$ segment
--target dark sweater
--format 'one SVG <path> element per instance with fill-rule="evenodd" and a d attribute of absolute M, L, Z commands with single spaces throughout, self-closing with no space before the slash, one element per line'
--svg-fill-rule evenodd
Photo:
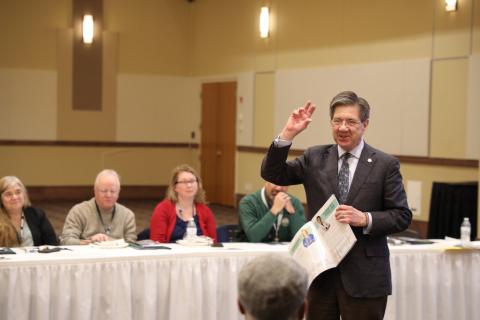
<path fill-rule="evenodd" d="M 48 219 L 46 215 L 41 209 L 32 207 L 27 207 L 23 209 L 23 210 L 26 221 L 31 231 L 34 244 L 34 246 L 47 245 L 59 245 L 58 239 L 53 228 Z"/>

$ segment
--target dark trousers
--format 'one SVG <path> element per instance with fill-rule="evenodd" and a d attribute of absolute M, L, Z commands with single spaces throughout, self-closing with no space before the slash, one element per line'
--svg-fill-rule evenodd
<path fill-rule="evenodd" d="M 378 320 L 383 319 L 387 302 L 387 296 L 376 298 L 356 298 L 348 295 L 344 288 L 337 268 L 333 268 L 322 273 L 312 282 L 308 292 L 307 320 L 338 320 L 340 315 L 343 320 Z"/>

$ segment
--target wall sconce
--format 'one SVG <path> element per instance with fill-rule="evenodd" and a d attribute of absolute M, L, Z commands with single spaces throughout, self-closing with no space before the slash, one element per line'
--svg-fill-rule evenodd
<path fill-rule="evenodd" d="M 86 44 L 90 44 L 93 42 L 94 28 L 93 16 L 91 15 L 84 15 L 83 20 L 83 42 Z"/>
<path fill-rule="evenodd" d="M 457 0 L 445 0 L 445 9 L 447 12 L 456 11 L 457 9 Z"/>
<path fill-rule="evenodd" d="M 261 8 L 259 25 L 260 27 L 260 37 L 263 38 L 267 38 L 269 35 L 269 31 L 270 27 L 269 22 L 269 8 L 265 6 Z"/>

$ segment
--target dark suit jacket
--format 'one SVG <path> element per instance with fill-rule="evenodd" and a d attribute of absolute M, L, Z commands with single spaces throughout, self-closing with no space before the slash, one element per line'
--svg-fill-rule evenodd
<path fill-rule="evenodd" d="M 27 224 L 31 231 L 34 244 L 34 246 L 47 245 L 59 245 L 58 239 L 45 213 L 41 209 L 32 207 L 25 207 L 23 210 Z"/>
<path fill-rule="evenodd" d="M 391 275 L 386 235 L 402 231 L 409 226 L 412 216 L 408 206 L 397 159 L 370 146 L 365 143 L 351 185 L 346 203 L 364 212 L 370 212 L 372 217 L 371 232 L 367 235 L 363 234 L 363 227 L 351 227 L 358 241 L 338 267 L 344 287 L 348 294 L 354 297 L 379 297 L 391 294 Z M 309 220 L 333 193 L 339 199 L 338 188 L 338 149 L 337 145 L 314 146 L 306 150 L 303 155 L 293 160 L 287 161 L 288 152 L 290 147 L 277 148 L 272 144 L 262 164 L 261 174 L 264 179 L 278 185 L 303 184 L 306 194 Z"/>

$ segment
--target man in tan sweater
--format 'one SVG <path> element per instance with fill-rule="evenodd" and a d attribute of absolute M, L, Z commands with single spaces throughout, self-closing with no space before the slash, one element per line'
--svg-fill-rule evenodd
<path fill-rule="evenodd" d="M 120 190 L 120 183 L 118 174 L 113 170 L 105 169 L 97 175 L 94 186 L 94 198 L 75 205 L 69 212 L 66 218 L 62 233 L 60 237 L 61 244 L 66 245 L 88 244 L 94 242 L 98 242 L 119 239 L 125 239 L 125 241 L 136 241 L 136 226 L 134 213 L 129 209 L 122 205 L 117 203 Z"/>

